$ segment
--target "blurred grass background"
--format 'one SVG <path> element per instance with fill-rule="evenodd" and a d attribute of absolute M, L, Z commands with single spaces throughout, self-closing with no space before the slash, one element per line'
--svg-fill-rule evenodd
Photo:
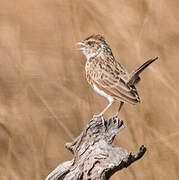
<path fill-rule="evenodd" d="M 138 106 L 125 105 L 122 110 L 120 116 L 125 122 L 127 128 L 116 137 L 115 144 L 136 152 L 140 144 L 145 144 L 148 150 L 144 157 L 130 167 L 115 174 L 111 179 L 116 180 L 120 179 L 127 180 L 179 180 L 179 127 L 178 121 L 179 113 L 178 109 L 179 103 L 179 64 L 178 60 L 179 54 L 179 1 L 175 0 L 170 1 L 138 0 L 129 1 L 119 0 L 102 1 L 82 0 L 38 0 L 22 0 L 10 1 L 0 0 L 0 180 L 40 180 L 45 178 L 58 164 L 71 159 L 73 155 L 64 148 L 65 143 L 70 141 L 79 135 L 94 113 L 99 113 L 106 106 L 107 102 L 104 98 L 96 94 L 87 83 L 84 70 L 85 58 L 80 52 L 76 51 L 75 42 L 81 40 L 94 33 L 104 34 L 107 41 L 113 50 L 114 55 L 129 72 L 136 68 L 149 58 L 159 56 L 159 60 L 150 66 L 142 75 L 142 80 L 137 87 L 142 101 Z M 105 114 L 106 118 L 115 113 L 118 107 L 117 103 Z"/>

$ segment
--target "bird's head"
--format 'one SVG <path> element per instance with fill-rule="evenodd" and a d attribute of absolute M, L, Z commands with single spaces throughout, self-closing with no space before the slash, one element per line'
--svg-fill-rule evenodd
<path fill-rule="evenodd" d="M 102 35 L 98 34 L 96 35 L 92 35 L 84 40 L 85 41 L 80 41 L 76 43 L 79 47 L 80 45 L 79 50 L 81 50 L 83 52 L 87 59 L 90 59 L 91 57 L 95 57 L 100 54 L 104 52 L 107 47 L 109 47 L 105 41 L 104 37 Z"/>

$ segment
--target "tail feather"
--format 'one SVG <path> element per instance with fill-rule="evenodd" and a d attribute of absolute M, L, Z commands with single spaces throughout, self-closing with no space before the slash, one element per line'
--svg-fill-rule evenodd
<path fill-rule="evenodd" d="M 140 79 L 139 74 L 152 63 L 159 58 L 157 57 L 154 58 L 147 61 L 141 66 L 136 70 L 133 72 L 132 72 L 130 76 L 131 76 L 131 77 L 128 82 L 129 85 L 134 85 L 138 82 L 139 82 Z"/>

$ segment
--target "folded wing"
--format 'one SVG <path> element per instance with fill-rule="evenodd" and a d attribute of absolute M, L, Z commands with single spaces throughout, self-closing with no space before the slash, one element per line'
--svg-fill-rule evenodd
<path fill-rule="evenodd" d="M 94 73 L 89 74 L 89 76 L 91 79 L 90 81 L 101 90 L 108 94 L 112 96 L 117 100 L 124 102 L 127 102 L 131 104 L 135 104 L 141 101 L 140 100 L 140 99 L 136 89 L 134 85 L 129 86 L 124 80 L 122 76 L 117 70 L 107 71 L 104 69 L 96 68 L 94 72 L 94 68 L 93 71 L 90 71 Z M 87 71 L 87 75 L 88 77 L 88 73 Z"/>

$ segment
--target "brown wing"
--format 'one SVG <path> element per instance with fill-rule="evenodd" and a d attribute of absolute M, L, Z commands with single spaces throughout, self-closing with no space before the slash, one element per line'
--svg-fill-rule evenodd
<path fill-rule="evenodd" d="M 88 71 L 87 73 L 87 77 L 89 74 L 90 80 L 91 82 L 95 84 L 98 88 L 114 97 L 117 100 L 130 103 L 131 104 L 135 104 L 139 102 L 140 101 L 139 96 L 135 87 L 135 86 L 128 86 L 124 79 L 124 75 L 127 75 L 120 72 L 119 69 L 114 66 L 110 66 L 110 68 L 105 65 L 106 68 L 101 68 L 101 65 L 96 65 L 95 68 L 93 66 L 93 71 Z"/>

